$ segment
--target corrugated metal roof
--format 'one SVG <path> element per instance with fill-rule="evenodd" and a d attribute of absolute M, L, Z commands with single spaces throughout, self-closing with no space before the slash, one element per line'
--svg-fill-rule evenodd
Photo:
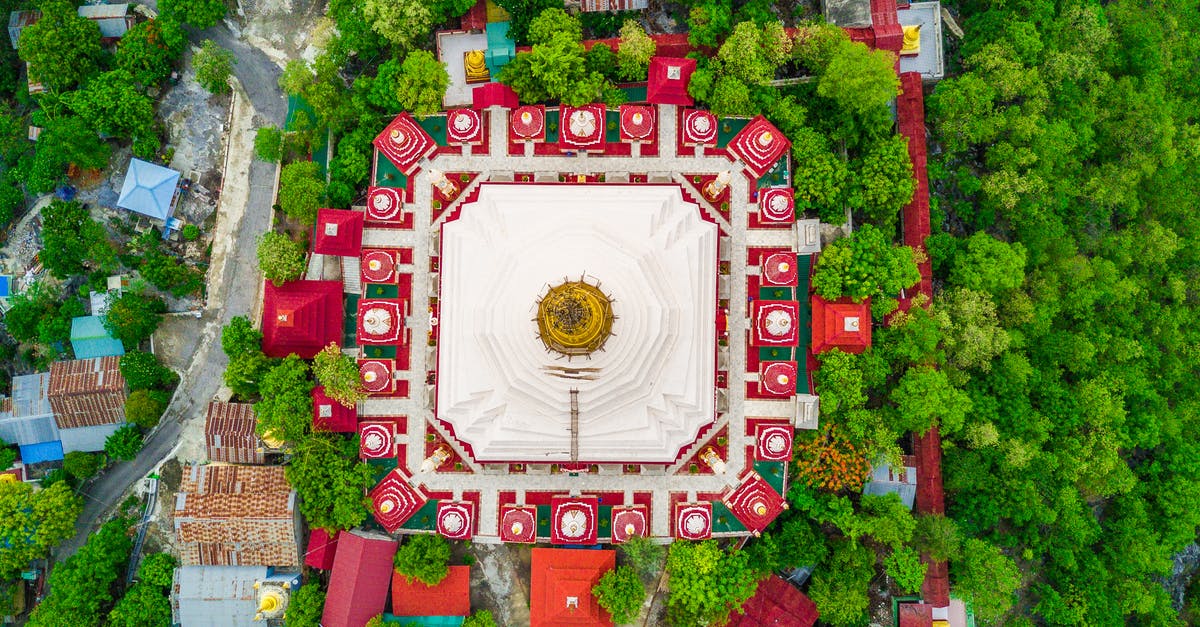
<path fill-rule="evenodd" d="M 268 569 L 262 566 L 186 566 L 175 569 L 173 618 L 175 623 L 184 627 L 256 627 L 261 624 L 253 621 L 257 609 L 254 582 L 267 577 Z"/>
<path fill-rule="evenodd" d="M 0 417 L 0 439 L 7 443 L 22 445 L 30 445 L 59 439 L 59 431 L 51 414 L 29 417 L 14 417 L 10 414 Z"/>
<path fill-rule="evenodd" d="M 92 20 L 99 26 L 102 38 L 119 38 L 127 32 L 130 26 L 128 12 L 129 4 L 102 4 L 100 5 L 85 5 L 78 8 L 77 14 L 81 17 Z"/>
<path fill-rule="evenodd" d="M 86 359 L 124 355 L 125 351 L 122 342 L 114 338 L 104 326 L 102 317 L 94 315 L 77 317 L 72 320 L 70 340 L 76 359 Z"/>
<path fill-rule="evenodd" d="M 92 452 L 103 451 L 106 440 L 110 435 L 127 423 L 119 423 L 64 429 L 59 430 L 62 446 L 65 453 L 77 451 Z"/>
<path fill-rule="evenodd" d="M 18 376 L 12 379 L 12 407 L 13 415 L 17 417 L 42 416 L 51 414 L 52 410 L 48 397 L 50 378 L 49 373 L 39 373 L 35 374 Z"/>

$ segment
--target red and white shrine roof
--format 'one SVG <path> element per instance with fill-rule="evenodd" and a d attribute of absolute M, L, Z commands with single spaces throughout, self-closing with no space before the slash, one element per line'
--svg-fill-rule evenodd
<path fill-rule="evenodd" d="M 796 287 L 798 283 L 798 266 L 795 254 L 789 252 L 785 253 L 772 253 L 763 257 L 760 263 L 762 285 L 774 287 Z"/>
<path fill-rule="evenodd" d="M 313 251 L 318 254 L 357 257 L 361 251 L 364 225 L 364 214 L 358 211 L 335 209 L 320 209 L 318 213 L 313 246 Z"/>
<path fill-rule="evenodd" d="M 373 141 L 374 146 L 381 152 L 404 174 L 411 175 L 417 168 L 417 164 L 423 159 L 434 153 L 436 146 L 433 138 L 405 111 L 398 115 Z"/>
<path fill-rule="evenodd" d="M 762 116 L 757 116 L 732 139 L 727 147 L 730 156 L 741 161 L 754 178 L 760 178 L 770 171 L 791 146 L 790 141 L 773 125 Z"/>
<path fill-rule="evenodd" d="M 847 298 L 828 301 L 816 294 L 812 298 L 812 336 L 811 353 L 816 354 L 834 348 L 838 348 L 847 353 L 862 353 L 871 343 L 870 299 L 858 304 Z"/>
<path fill-rule="evenodd" d="M 751 308 L 751 346 L 797 346 L 799 338 L 799 303 L 795 301 L 777 301 L 755 300 Z"/>
<path fill-rule="evenodd" d="M 410 484 L 408 474 L 396 467 L 369 492 L 374 516 L 381 526 L 390 533 L 396 531 L 416 513 L 427 501 L 427 497 Z"/>

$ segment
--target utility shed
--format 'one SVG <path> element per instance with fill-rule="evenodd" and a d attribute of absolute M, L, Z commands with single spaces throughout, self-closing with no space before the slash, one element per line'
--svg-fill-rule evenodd
<path fill-rule="evenodd" d="M 868 28 L 872 26 L 871 5 L 870 0 L 823 0 L 823 10 L 827 22 L 845 28 Z"/>
<path fill-rule="evenodd" d="M 115 424 L 124 422 L 124 403 L 127 395 L 125 380 L 119 369 L 119 357 L 109 357 L 56 362 L 51 365 L 48 397 L 59 429 Z"/>
<path fill-rule="evenodd" d="M 150 217 L 165 221 L 172 215 L 181 176 L 179 172 L 156 164 L 133 158 L 130 162 L 116 206 Z"/>
<path fill-rule="evenodd" d="M 50 377 L 49 372 L 12 377 L 12 397 L 5 400 L 0 409 L 0 438 L 6 442 L 26 446 L 59 440 L 59 434 L 48 397 Z"/>
<path fill-rule="evenodd" d="M 111 40 L 120 38 L 133 26 L 133 16 L 130 11 L 128 2 L 119 4 L 92 4 L 80 6 L 77 11 L 78 16 L 93 21 L 99 27 L 102 38 Z"/>
<path fill-rule="evenodd" d="M 97 315 L 76 317 L 72 320 L 70 340 L 76 359 L 87 359 L 114 356 L 123 356 L 125 352 L 122 342 L 114 338 L 103 324 L 103 318 Z"/>
<path fill-rule="evenodd" d="M 261 592 L 273 589 L 294 590 L 300 586 L 300 575 L 293 573 L 276 573 L 265 566 L 184 566 L 176 569 L 172 589 L 172 624 L 184 627 L 261 627 L 272 623 L 255 620 L 264 606 Z M 275 606 L 286 608 L 287 598 Z"/>

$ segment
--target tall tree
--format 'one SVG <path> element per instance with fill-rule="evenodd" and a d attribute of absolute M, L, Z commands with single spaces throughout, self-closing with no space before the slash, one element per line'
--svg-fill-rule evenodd
<path fill-rule="evenodd" d="M 407 110 L 418 116 L 430 115 L 442 109 L 442 101 L 449 83 L 449 76 L 445 66 L 430 52 L 422 50 L 414 50 L 407 55 L 400 67 L 400 73 L 396 76 L 395 95 L 396 101 L 403 110 Z"/>
<path fill-rule="evenodd" d="M 308 437 L 295 447 L 292 458 L 285 470 L 286 478 L 300 496 L 300 510 L 312 527 L 331 531 L 352 528 L 362 523 L 369 516 L 368 500 L 364 495 L 373 483 L 371 468 L 357 458 L 357 444 L 339 435 L 317 433 Z"/>
<path fill-rule="evenodd" d="M 283 166 L 281 171 L 278 198 L 281 209 L 287 215 L 306 225 L 315 224 L 316 216 L 325 187 L 324 181 L 320 178 L 317 164 L 309 161 L 300 161 Z"/>
<path fill-rule="evenodd" d="M 91 218 L 88 211 L 79 202 L 54 200 L 42 212 L 43 226 L 41 234 L 44 246 L 39 258 L 54 277 L 63 279 L 94 269 L 110 271 L 116 268 L 116 253 L 108 238 L 103 226 Z"/>
<path fill-rule="evenodd" d="M 704 625 L 716 624 L 727 618 L 731 611 L 741 606 L 757 590 L 757 580 L 763 575 L 749 560 L 749 554 L 735 549 L 722 550 L 713 539 L 697 543 L 680 541 L 672 544 L 668 552 L 666 569 L 669 577 L 670 593 L 668 600 L 668 617 L 673 624 Z"/>
<path fill-rule="evenodd" d="M 303 274 L 306 266 L 306 251 L 304 246 L 294 241 L 286 234 L 274 231 L 269 231 L 260 237 L 257 248 L 257 255 L 259 268 L 267 279 L 277 286 L 281 286 L 286 282 L 300 278 Z"/>
<path fill-rule="evenodd" d="M 231 90 L 229 79 L 233 73 L 233 66 L 238 62 L 235 56 L 229 51 L 219 46 L 211 40 L 205 40 L 200 49 L 194 56 L 192 60 L 196 75 L 197 82 L 212 94 L 224 94 Z"/>
<path fill-rule="evenodd" d="M 433 18 L 428 3 L 416 0 L 364 0 L 362 7 L 363 15 L 370 24 L 373 30 L 401 50 L 409 50 L 417 47 L 423 39 L 429 35 L 433 26 Z"/>
<path fill-rule="evenodd" d="M 357 402 L 366 398 L 366 392 L 362 389 L 359 370 L 355 359 L 348 355 L 343 354 L 337 344 L 331 343 L 315 356 L 313 362 L 313 374 L 324 388 L 327 396 L 347 407 L 354 407 Z"/>
<path fill-rule="evenodd" d="M 31 193 L 39 194 L 51 191 L 62 180 L 69 165 L 74 165 L 84 169 L 99 169 L 107 166 L 111 151 L 110 147 L 83 118 L 71 115 L 65 115 L 49 121 L 35 144 L 35 155 L 24 175 L 24 182 Z"/>
<path fill-rule="evenodd" d="M 38 21 L 22 29 L 19 42 L 18 53 L 21 59 L 29 63 L 31 79 L 42 83 L 49 88 L 60 90 L 67 89 L 82 83 L 98 70 L 102 53 L 100 28 L 91 20 L 78 16 L 75 5 L 67 0 L 43 0 L 39 5 L 42 15 Z"/>
<path fill-rule="evenodd" d="M 104 610 L 111 603 L 113 585 L 126 566 L 133 543 L 127 532 L 130 521 L 119 518 L 105 523 L 100 529 L 88 537 L 86 544 L 77 552 L 55 566 L 49 575 L 50 593 L 34 609 L 27 624 L 33 627 L 69 627 L 73 625 L 101 625 Z"/>
<path fill-rule="evenodd" d="M 95 129 L 101 133 L 118 137 L 129 137 L 150 132 L 154 119 L 154 103 L 150 98 L 133 87 L 134 78 L 127 70 L 120 69 L 98 74 L 90 78 L 82 89 L 64 95 L 63 100 L 78 116 L 89 121 Z"/>
<path fill-rule="evenodd" d="M 258 420 L 257 432 L 260 436 L 270 437 L 294 444 L 302 443 L 311 431 L 312 413 L 312 392 L 313 384 L 309 378 L 309 368 L 306 362 L 293 354 L 284 359 L 264 374 L 258 386 L 263 399 L 254 405 Z"/>
<path fill-rule="evenodd" d="M 434 534 L 418 534 L 409 537 L 398 549 L 394 559 L 397 573 L 406 577 L 409 582 L 415 579 L 429 586 L 437 586 L 449 573 L 449 562 L 451 555 L 450 543 L 444 537 Z"/>
<path fill-rule="evenodd" d="M 655 54 L 656 44 L 636 20 L 626 20 L 620 30 L 620 45 L 617 52 L 617 58 L 620 75 L 626 80 L 637 81 L 646 80 L 650 60 Z"/>
<path fill-rule="evenodd" d="M 129 73 L 135 82 L 147 87 L 157 84 L 170 75 L 176 62 L 182 54 L 186 41 L 185 35 L 174 21 L 153 19 L 133 25 L 118 42 L 116 57 L 117 67 Z"/>
<path fill-rule="evenodd" d="M 188 24 L 200 30 L 208 29 L 224 18 L 227 11 L 227 7 L 223 0 L 159 0 L 158 7 L 160 15 L 175 22 Z"/>
<path fill-rule="evenodd" d="M 69 485 L 61 482 L 35 493 L 29 483 L 0 483 L 0 544 L 0 579 L 12 579 L 33 560 L 47 556 L 50 550 L 60 542 L 73 535 L 75 522 L 82 510 L 82 500 L 73 493 Z"/>
<path fill-rule="evenodd" d="M 104 326 L 115 338 L 121 340 L 126 349 L 134 349 L 144 340 L 150 337 L 161 323 L 161 316 L 166 310 L 165 304 L 160 298 L 148 296 L 132 291 L 125 291 L 122 295 L 112 301 L 104 317 Z"/>

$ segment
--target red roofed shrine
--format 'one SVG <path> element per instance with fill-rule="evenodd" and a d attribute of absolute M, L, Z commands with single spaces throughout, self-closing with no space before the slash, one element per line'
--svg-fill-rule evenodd
<path fill-rule="evenodd" d="M 404 174 L 411 175 L 416 169 L 416 164 L 436 151 L 436 144 L 424 129 L 419 126 L 409 113 L 403 112 L 396 117 L 373 141 L 374 146 L 381 152 Z"/>
<path fill-rule="evenodd" d="M 328 255 L 358 257 L 361 251 L 364 223 L 364 214 L 358 211 L 335 209 L 320 209 L 318 213 L 313 246 L 314 253 Z"/>
<path fill-rule="evenodd" d="M 470 614 L 470 566 L 455 566 L 449 566 L 449 572 L 443 580 L 436 585 L 430 586 L 416 579 L 402 575 L 397 572 L 393 574 L 391 587 L 392 607 L 392 614 L 399 617 L 412 616 L 466 616 Z"/>
<path fill-rule="evenodd" d="M 811 351 L 814 355 L 836 347 L 847 353 L 859 354 L 871 345 L 871 326 L 870 299 L 858 304 L 847 297 L 830 302 L 815 294 L 812 299 L 812 338 Z"/>
<path fill-rule="evenodd" d="M 270 357 L 285 357 L 293 353 L 308 360 L 330 343 L 341 344 L 343 319 L 342 298 L 343 289 L 340 281 L 302 281 L 290 282 L 278 287 L 269 281 L 265 283 L 263 314 L 263 352 Z"/>
<path fill-rule="evenodd" d="M 407 475 L 398 468 L 392 471 L 369 492 L 375 518 L 386 531 L 393 533 L 427 502 L 427 497 L 410 485 Z"/>
<path fill-rule="evenodd" d="M 365 536 L 355 532 L 340 533 L 338 540 L 339 549 L 335 557 L 321 623 L 325 627 L 362 627 L 370 619 L 384 610 L 393 569 L 393 560 L 398 544 L 393 540 L 376 536 Z"/>
<path fill-rule="evenodd" d="M 357 412 L 355 408 L 346 406 L 326 396 L 324 386 L 317 386 L 312 389 L 313 409 L 313 427 L 314 431 L 346 433 L 353 433 L 357 431 Z"/>
<path fill-rule="evenodd" d="M 576 625 L 585 625 L 590 627 L 611 626 L 613 622 L 607 611 L 600 607 L 591 591 L 605 573 L 616 567 L 615 551 L 540 548 L 532 550 L 530 609 L 530 627 L 554 627 Z"/>
<path fill-rule="evenodd" d="M 732 157 L 740 160 L 755 179 L 760 178 L 772 169 L 779 160 L 790 148 L 790 141 L 772 124 L 761 115 L 755 118 L 730 141 L 727 150 Z"/>
<path fill-rule="evenodd" d="M 688 92 L 688 86 L 690 79 L 696 68 L 696 60 L 689 58 L 675 58 L 658 56 L 651 59 L 649 69 L 646 100 L 652 104 L 670 104 L 684 106 L 692 106 L 694 101 Z"/>
<path fill-rule="evenodd" d="M 507 85 L 497 82 L 490 82 L 472 88 L 472 104 L 473 108 L 480 110 L 493 106 L 499 106 L 509 108 L 516 108 L 519 104 L 519 99 L 516 93 Z"/>
<path fill-rule="evenodd" d="M 736 518 L 754 534 L 758 536 L 787 506 L 786 502 L 760 475 L 750 470 L 743 478 L 743 482 L 724 498 L 724 502 Z"/>
<path fill-rule="evenodd" d="M 756 593 L 741 606 L 742 613 L 732 613 L 725 627 L 760 627 L 774 625 L 792 627 L 812 627 L 820 616 L 815 603 L 799 590 L 780 577 L 773 575 L 759 582 Z"/>
<path fill-rule="evenodd" d="M 317 528 L 311 531 L 304 558 L 304 564 L 313 568 L 324 570 L 328 570 L 332 568 L 336 556 L 338 532 L 331 535 L 326 530 Z"/>

